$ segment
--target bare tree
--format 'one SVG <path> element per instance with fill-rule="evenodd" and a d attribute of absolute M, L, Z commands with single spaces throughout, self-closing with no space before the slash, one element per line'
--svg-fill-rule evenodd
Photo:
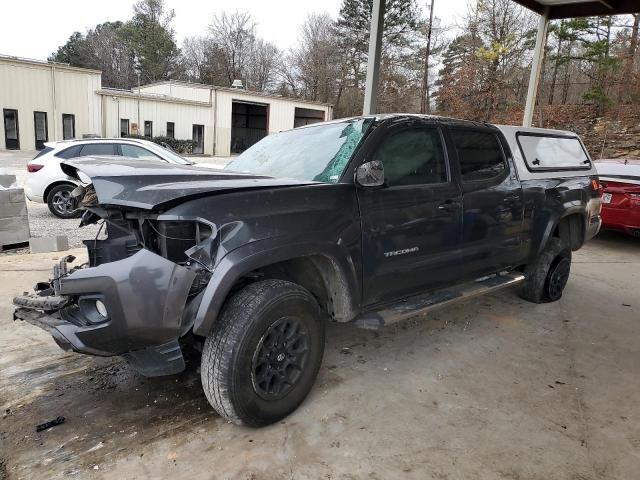
<path fill-rule="evenodd" d="M 298 91 L 307 99 L 317 101 L 328 102 L 332 99 L 339 66 L 338 45 L 334 30 L 334 23 L 331 17 L 326 14 L 310 14 L 305 20 L 300 33 L 299 47 L 291 52 L 288 58 L 292 64 Z"/>
<path fill-rule="evenodd" d="M 242 79 L 250 60 L 251 54 L 256 37 L 256 25 L 248 12 L 236 12 L 230 15 L 224 13 L 214 16 L 213 21 L 209 28 L 211 39 L 217 47 L 224 60 L 224 68 L 229 85 L 236 79 Z"/>

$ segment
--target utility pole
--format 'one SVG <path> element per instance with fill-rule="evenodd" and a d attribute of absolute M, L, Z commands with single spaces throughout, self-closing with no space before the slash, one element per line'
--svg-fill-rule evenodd
<path fill-rule="evenodd" d="M 386 0 L 373 0 L 369 45 L 369 51 L 367 65 L 367 73 L 365 87 L 365 93 L 363 109 L 363 115 L 371 115 L 377 113 L 377 101 L 379 77 L 379 69 L 381 57 L 381 47 L 384 24 L 385 4 Z"/>
<path fill-rule="evenodd" d="M 430 11 L 427 36 L 427 42 L 425 54 L 425 59 L 424 72 L 421 91 L 422 95 L 421 102 L 421 108 L 420 112 L 423 114 L 431 114 L 430 101 L 430 96 L 428 79 L 429 73 L 429 61 L 431 53 L 431 43 L 433 22 L 434 0 L 431 0 L 430 7 Z"/>
<path fill-rule="evenodd" d="M 140 94 L 141 96 L 140 87 L 140 72 L 137 73 L 138 87 L 138 92 L 137 113 L 137 118 L 138 130 L 137 135 L 140 135 Z"/>

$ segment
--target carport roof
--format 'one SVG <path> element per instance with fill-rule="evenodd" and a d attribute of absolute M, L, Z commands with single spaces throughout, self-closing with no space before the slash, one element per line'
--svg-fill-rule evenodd
<path fill-rule="evenodd" d="M 590 16 L 640 13 L 640 0 L 513 0 L 516 2 L 542 15 L 548 7 L 548 19 L 555 19 Z"/>

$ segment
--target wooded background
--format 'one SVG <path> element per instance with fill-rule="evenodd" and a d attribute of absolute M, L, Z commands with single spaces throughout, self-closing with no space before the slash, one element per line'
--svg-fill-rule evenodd
<path fill-rule="evenodd" d="M 284 52 L 257 34 L 256 22 L 248 12 L 214 14 L 207 31 L 177 43 L 173 26 L 174 12 L 166 8 L 163 0 L 142 0 L 134 4 L 132 18 L 125 22 L 105 22 L 83 33 L 77 31 L 48 59 L 77 66 L 102 70 L 104 87 L 127 88 L 155 81 L 173 79 L 225 86 L 240 78 L 246 88 L 333 104 L 335 118 L 356 115 L 362 112 L 372 0 L 343 0 L 338 19 L 326 14 L 309 14 L 300 30 L 296 47 Z M 469 119 L 519 124 L 526 94 L 537 23 L 536 15 L 508 0 L 469 0 L 468 12 L 457 25 L 445 25 L 433 13 L 441 0 L 387 0 L 383 39 L 378 108 L 380 112 L 411 112 L 432 113 Z M 537 126 L 574 129 L 584 136 L 593 156 L 640 156 L 640 48 L 638 44 L 640 14 L 553 21 L 550 26 L 535 118 Z"/>

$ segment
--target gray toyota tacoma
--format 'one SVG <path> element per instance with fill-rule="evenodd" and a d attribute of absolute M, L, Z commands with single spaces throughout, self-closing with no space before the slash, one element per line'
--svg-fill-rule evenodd
<path fill-rule="evenodd" d="M 124 357 L 132 367 L 147 377 L 174 374 L 184 369 L 185 340 L 202 339 L 201 377 L 203 389 L 215 411 L 239 425 L 262 426 L 278 421 L 296 409 L 313 386 L 323 355 L 326 321 L 352 322 L 365 328 L 378 328 L 449 303 L 515 285 L 524 299 L 536 303 L 559 300 L 569 277 L 572 253 L 598 232 L 600 225 L 600 188 L 593 164 L 579 137 L 571 132 L 494 125 L 429 116 L 385 115 L 331 121 L 270 135 L 231 161 L 224 171 L 165 163 L 92 158 L 68 161 L 62 166 L 66 174 L 84 183 L 73 193 L 85 210 L 80 225 L 101 223 L 104 235 L 86 240 L 88 264 L 71 267 L 72 258 L 66 256 L 54 268 L 51 280 L 37 284 L 34 293 L 14 298 L 15 317 L 47 329 L 61 348 L 91 355 Z"/>

